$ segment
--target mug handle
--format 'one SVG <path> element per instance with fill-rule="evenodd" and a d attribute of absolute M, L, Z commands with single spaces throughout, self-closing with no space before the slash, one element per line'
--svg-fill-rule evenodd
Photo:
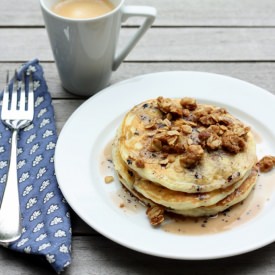
<path fill-rule="evenodd" d="M 154 7 L 144 6 L 124 6 L 122 9 L 122 21 L 126 21 L 129 17 L 139 16 L 137 17 L 144 17 L 145 19 L 137 31 L 123 49 L 115 56 L 112 69 L 114 71 L 116 70 L 124 59 L 133 48 L 139 40 L 144 34 L 152 24 L 154 22 L 157 12 L 155 8 Z"/>

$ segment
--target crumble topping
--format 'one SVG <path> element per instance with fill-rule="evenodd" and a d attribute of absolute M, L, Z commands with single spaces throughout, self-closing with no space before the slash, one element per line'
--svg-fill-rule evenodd
<path fill-rule="evenodd" d="M 246 147 L 247 135 L 250 128 L 232 118 L 224 108 L 220 108 L 202 105 L 198 105 L 195 99 L 187 97 L 182 98 L 179 102 L 168 98 L 158 97 L 156 107 L 163 113 L 163 118 L 154 119 L 147 121 L 145 125 L 147 132 L 147 136 L 151 138 L 150 143 L 147 149 L 151 152 L 158 152 L 170 154 L 180 154 L 180 163 L 182 167 L 191 168 L 199 164 L 205 151 L 223 150 L 229 153 L 234 154 L 244 151 Z M 145 166 L 143 164 L 138 161 L 137 165 L 141 168 Z M 171 163 L 171 159 L 165 163 Z M 163 160 L 161 164 L 165 162 Z"/>
<path fill-rule="evenodd" d="M 195 110 L 197 108 L 197 104 L 195 99 L 187 97 L 185 97 L 181 99 L 180 102 L 180 103 L 182 107 L 191 111 Z"/>
<path fill-rule="evenodd" d="M 230 152 L 235 154 L 244 150 L 246 144 L 244 138 L 240 137 L 232 132 L 233 131 L 226 131 L 224 135 L 222 137 L 222 145 L 224 149 Z"/>
<path fill-rule="evenodd" d="M 164 208 L 160 206 L 152 206 L 147 209 L 146 213 L 150 221 L 151 225 L 156 226 L 161 224 L 164 220 Z"/>
<path fill-rule="evenodd" d="M 200 145 L 192 145 L 192 144 L 186 148 L 186 154 L 182 155 L 180 158 L 180 163 L 183 167 L 188 168 L 195 166 L 199 163 L 203 156 L 204 151 Z"/>
<path fill-rule="evenodd" d="M 158 97 L 157 99 L 158 107 L 162 112 L 166 114 L 168 113 L 175 114 L 181 116 L 183 115 L 183 110 L 181 105 L 176 103 L 177 102 L 172 101 L 172 99 L 168 98 Z"/>
<path fill-rule="evenodd" d="M 257 165 L 259 168 L 260 172 L 268 172 L 272 170 L 275 165 L 275 157 L 273 156 L 264 156 L 257 164 Z"/>

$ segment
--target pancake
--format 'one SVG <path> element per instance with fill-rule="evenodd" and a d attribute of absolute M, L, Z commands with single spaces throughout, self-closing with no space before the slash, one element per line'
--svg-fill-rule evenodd
<path fill-rule="evenodd" d="M 126 190 L 130 192 L 130 194 L 137 198 L 139 201 L 140 202 L 146 206 L 151 207 L 149 206 L 157 205 L 154 202 L 148 199 L 141 194 L 136 191 L 132 188 L 131 189 L 131 184 L 130 186 L 128 181 L 126 181 L 118 172 L 118 176 L 121 183 L 126 189 Z"/>
<path fill-rule="evenodd" d="M 186 216 L 195 217 L 208 216 L 212 216 L 224 211 L 246 199 L 251 192 L 257 181 L 258 176 L 258 172 L 257 168 L 253 168 L 252 171 L 249 176 L 243 183 L 240 187 L 238 187 L 235 191 L 225 198 L 217 203 L 213 205 L 206 207 L 200 207 L 192 209 L 184 210 L 173 210 L 165 209 L 168 211 L 178 214 Z"/>
<path fill-rule="evenodd" d="M 192 107 L 183 104 L 180 99 L 167 99 L 160 98 L 146 101 L 132 108 L 126 115 L 121 126 L 121 132 L 118 146 L 123 160 L 131 170 L 135 171 L 140 177 L 154 183 L 159 184 L 171 190 L 189 193 L 203 193 L 225 188 L 238 182 L 248 174 L 256 162 L 256 147 L 254 138 L 248 127 L 223 109 L 211 105 L 197 104 Z M 203 140 L 203 134 L 212 133 L 208 140 Z M 236 146 L 231 146 L 230 142 L 234 139 L 238 141 Z M 242 149 L 238 151 L 239 143 Z M 194 156 L 195 160 L 189 165 Z M 199 161 L 195 161 L 199 155 Z M 238 153 L 234 151 L 237 147 Z"/>
<path fill-rule="evenodd" d="M 112 157 L 114 166 L 116 171 L 118 171 L 119 178 L 122 183 L 127 189 L 144 202 L 147 198 L 151 202 L 160 205 L 173 209 L 178 210 L 192 209 L 193 208 L 212 205 L 223 199 L 233 192 L 237 188 L 240 186 L 249 175 L 250 171 L 241 179 L 236 183 L 224 189 L 219 189 L 206 193 L 187 193 L 178 191 L 170 190 L 162 186 L 149 181 L 140 177 L 136 172 L 129 168 L 125 162 L 121 158 L 118 145 L 119 143 L 120 132 L 119 129 L 114 142 L 113 147 Z"/>
<path fill-rule="evenodd" d="M 178 191 L 170 190 L 162 186 L 153 183 L 143 179 L 137 179 L 134 184 L 134 188 L 138 193 L 143 195 L 145 198 L 149 199 L 155 203 L 172 209 L 179 210 L 184 210 L 196 208 L 204 206 L 209 206 L 215 204 L 223 199 L 229 195 L 245 181 L 250 173 L 250 170 L 242 179 L 233 185 L 231 185 L 224 189 L 219 189 L 206 193 L 187 193 Z"/>

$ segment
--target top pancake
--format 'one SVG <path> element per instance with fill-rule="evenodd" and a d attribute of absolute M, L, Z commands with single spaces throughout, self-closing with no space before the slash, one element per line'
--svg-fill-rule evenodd
<path fill-rule="evenodd" d="M 206 192 L 228 187 L 243 178 L 256 162 L 256 148 L 254 138 L 248 127 L 223 109 L 214 106 L 198 104 L 190 99 L 165 99 L 161 98 L 146 101 L 136 106 L 127 113 L 121 126 L 121 133 L 119 144 L 120 155 L 130 168 L 134 170 L 140 177 L 161 185 L 171 190 L 180 191 L 189 193 Z"/>

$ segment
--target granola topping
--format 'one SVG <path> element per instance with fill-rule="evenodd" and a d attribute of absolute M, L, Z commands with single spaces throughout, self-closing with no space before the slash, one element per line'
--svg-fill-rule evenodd
<path fill-rule="evenodd" d="M 158 97 L 157 100 L 158 106 L 159 108 L 162 112 L 167 114 L 168 113 L 175 114 L 181 116 L 183 115 L 183 110 L 179 103 L 178 105 L 171 100 L 173 99 L 168 98 Z"/>
<path fill-rule="evenodd" d="M 180 101 L 180 105 L 181 103 L 182 107 L 191 111 L 195 110 L 197 108 L 197 104 L 195 99 L 187 97 L 182 98 Z"/>
<path fill-rule="evenodd" d="M 195 166 L 199 163 L 203 156 L 204 151 L 200 145 L 192 145 L 188 146 L 185 154 L 180 157 L 180 165 L 186 168 L 190 168 Z"/>
<path fill-rule="evenodd" d="M 164 220 L 164 208 L 159 206 L 152 206 L 147 209 L 146 213 L 150 221 L 151 225 L 156 226 L 160 225 Z"/>
<path fill-rule="evenodd" d="M 236 122 L 227 112 L 224 108 L 216 108 L 212 106 L 202 105 L 198 105 L 194 98 L 185 97 L 178 101 L 173 100 L 169 98 L 157 97 L 157 107 L 161 112 L 163 116 L 155 120 L 148 121 L 145 125 L 145 129 L 150 139 L 149 147 L 147 147 L 150 152 L 158 152 L 179 155 L 180 163 L 182 167 L 189 168 L 199 164 L 203 157 L 205 151 L 223 150 L 232 154 L 236 154 L 245 150 L 246 146 L 247 134 L 250 129 L 241 123 Z M 139 167 L 142 168 L 144 164 L 139 163 Z M 169 159 L 168 163 L 171 163 L 171 159 Z"/>
<path fill-rule="evenodd" d="M 214 150 L 219 149 L 222 143 L 222 141 L 220 137 L 216 134 L 213 134 L 207 139 L 206 144 L 209 149 Z"/>
<path fill-rule="evenodd" d="M 236 154 L 244 150 L 245 146 L 245 142 L 244 138 L 240 137 L 232 132 L 233 131 L 226 131 L 224 135 L 222 137 L 222 145 L 225 150 L 230 152 Z"/>
<path fill-rule="evenodd" d="M 262 158 L 257 164 L 257 165 L 259 168 L 260 172 L 268 172 L 272 170 L 275 165 L 275 157 L 273 156 L 266 156 Z"/>

